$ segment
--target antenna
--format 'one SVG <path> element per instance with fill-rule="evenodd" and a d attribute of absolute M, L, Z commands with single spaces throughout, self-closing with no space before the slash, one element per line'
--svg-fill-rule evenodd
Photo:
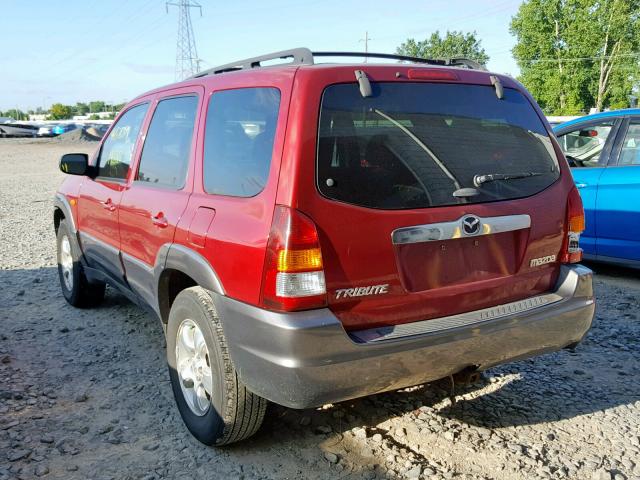
<path fill-rule="evenodd" d="M 363 39 L 359 39 L 359 42 L 364 42 L 365 49 L 365 53 L 368 53 L 368 44 L 369 40 L 373 40 L 368 36 L 368 31 L 365 32 L 365 36 Z M 367 63 L 367 59 L 365 56 L 364 62 Z"/>
<path fill-rule="evenodd" d="M 200 4 L 193 0 L 177 0 L 173 2 L 166 2 L 166 10 L 168 14 L 168 6 L 176 6 L 179 10 L 178 35 L 176 51 L 175 80 L 180 81 L 196 74 L 199 70 L 200 59 L 198 58 L 190 13 L 190 8 L 198 8 L 202 17 L 202 8 Z"/>

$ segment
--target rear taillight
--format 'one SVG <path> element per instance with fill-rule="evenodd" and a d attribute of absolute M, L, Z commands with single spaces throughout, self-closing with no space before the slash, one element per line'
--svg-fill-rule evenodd
<path fill-rule="evenodd" d="M 579 246 L 579 242 L 580 234 L 585 230 L 585 216 L 582 201 L 579 192 L 574 186 L 570 192 L 567 204 L 566 225 L 567 235 L 564 241 L 561 259 L 561 263 L 579 263 L 582 259 L 582 250 Z"/>
<path fill-rule="evenodd" d="M 276 206 L 273 219 L 266 252 L 262 289 L 261 304 L 270 310 L 289 311 L 318 308 L 326 305 L 326 291 L 322 257 L 316 228 L 313 221 L 295 209 L 283 206 Z"/>

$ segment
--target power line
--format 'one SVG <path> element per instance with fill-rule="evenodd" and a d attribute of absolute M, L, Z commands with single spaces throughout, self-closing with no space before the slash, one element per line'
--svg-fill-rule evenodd
<path fill-rule="evenodd" d="M 155 0 L 148 0 L 141 8 L 126 12 L 116 9 L 112 10 L 110 14 L 101 17 L 92 27 L 92 31 L 100 31 L 100 29 L 107 26 L 109 21 L 117 15 L 122 16 L 127 18 L 129 22 L 133 23 L 143 15 L 146 15 L 147 9 Z M 71 61 L 76 61 L 79 55 L 86 52 L 88 49 L 81 47 L 73 47 L 68 55 L 60 57 L 54 52 L 49 56 L 54 61 L 50 65 L 40 67 L 44 70 L 49 70 Z M 117 32 L 109 38 L 109 42 L 105 42 L 97 47 L 91 49 L 91 54 L 97 56 L 101 56 L 111 51 L 115 42 L 117 43 L 119 32 Z"/>
<path fill-rule="evenodd" d="M 177 6 L 179 10 L 178 37 L 176 47 L 176 65 L 175 75 L 177 82 L 196 74 L 199 70 L 199 65 L 200 61 L 198 57 L 190 12 L 190 8 L 198 8 L 202 17 L 202 8 L 200 4 L 192 0 L 180 0 L 177 2 L 166 2 L 166 9 L 168 14 L 168 6 Z"/>
<path fill-rule="evenodd" d="M 587 61 L 609 59 L 622 57 L 631 58 L 640 58 L 640 53 L 630 53 L 628 54 L 620 54 L 600 56 L 586 57 L 571 57 L 553 58 L 531 59 L 521 60 L 523 61 L 535 63 L 547 62 L 551 62 L 558 63 L 556 62 L 575 61 Z"/>

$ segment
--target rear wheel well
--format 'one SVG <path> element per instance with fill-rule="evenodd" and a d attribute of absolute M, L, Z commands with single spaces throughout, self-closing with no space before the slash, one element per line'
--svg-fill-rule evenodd
<path fill-rule="evenodd" d="M 55 208 L 54 211 L 54 227 L 56 234 L 57 234 L 60 223 L 64 218 L 65 220 L 65 216 L 64 214 L 60 208 Z"/>
<path fill-rule="evenodd" d="M 188 275 L 179 270 L 171 269 L 167 269 L 162 272 L 159 283 L 158 292 L 158 301 L 162 322 L 167 324 L 171 307 L 178 294 L 185 289 L 198 285 L 196 281 Z"/>

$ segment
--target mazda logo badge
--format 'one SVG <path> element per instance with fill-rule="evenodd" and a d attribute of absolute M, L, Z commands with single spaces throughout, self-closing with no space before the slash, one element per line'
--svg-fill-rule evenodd
<path fill-rule="evenodd" d="M 477 235 L 480 231 L 481 223 L 480 218 L 473 215 L 467 215 L 462 220 L 462 229 L 464 234 L 470 236 Z"/>

